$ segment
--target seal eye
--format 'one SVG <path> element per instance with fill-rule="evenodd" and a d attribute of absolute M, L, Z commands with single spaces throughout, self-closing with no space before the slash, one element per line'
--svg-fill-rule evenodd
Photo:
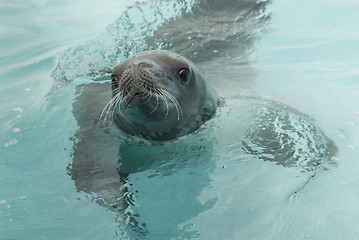
<path fill-rule="evenodd" d="M 189 70 L 190 69 L 184 68 L 179 71 L 179 75 L 181 78 L 183 82 L 188 82 L 190 78 L 190 74 Z"/>

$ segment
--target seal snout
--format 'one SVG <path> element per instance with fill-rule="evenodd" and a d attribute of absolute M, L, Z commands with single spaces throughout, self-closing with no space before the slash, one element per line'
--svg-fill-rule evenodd
<path fill-rule="evenodd" d="M 149 73 L 147 69 L 151 67 L 151 65 L 145 62 L 141 62 L 137 63 L 133 63 L 130 67 L 133 80 L 134 79 L 146 77 L 146 73 Z"/>
<path fill-rule="evenodd" d="M 137 62 L 131 64 L 123 73 L 121 78 L 121 82 L 120 86 L 121 96 L 125 101 L 128 105 L 133 99 L 143 99 L 148 100 L 152 94 L 156 93 L 158 88 L 155 78 L 151 71 L 151 65 L 146 62 Z"/>

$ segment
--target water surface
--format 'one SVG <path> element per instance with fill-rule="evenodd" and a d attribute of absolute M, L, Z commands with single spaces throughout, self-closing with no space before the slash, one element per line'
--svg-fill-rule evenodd
<path fill-rule="evenodd" d="M 0 73 L 1 128 L 0 147 L 0 239 L 284 239 L 357 239 L 359 218 L 358 164 L 359 132 L 358 41 L 359 4 L 354 1 L 235 1 L 101 1 L 19 1 L 1 2 Z M 178 52 L 195 62 L 210 82 L 226 100 L 215 118 L 194 134 L 163 144 L 130 146 L 120 138 L 116 128 L 103 129 L 96 125 L 97 108 L 100 113 L 110 95 L 109 71 L 119 62 L 138 52 L 151 49 L 168 49 Z M 121 177 L 116 170 L 120 162 L 132 174 Z M 146 161 L 138 157 L 149 153 L 153 156 Z M 277 136 L 284 136 L 278 146 Z"/>

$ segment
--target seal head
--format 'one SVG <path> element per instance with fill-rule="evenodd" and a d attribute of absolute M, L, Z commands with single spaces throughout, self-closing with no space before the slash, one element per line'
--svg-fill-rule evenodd
<path fill-rule="evenodd" d="M 200 127 L 203 123 L 214 115 L 219 101 L 219 97 L 212 88 L 208 86 L 203 76 L 194 64 L 180 55 L 167 51 L 148 51 L 136 55 L 123 62 L 114 69 L 112 73 L 112 85 L 113 97 L 104 110 L 111 111 L 112 117 L 116 126 L 128 134 L 142 137 L 146 139 L 161 141 L 177 138 L 194 131 Z"/>

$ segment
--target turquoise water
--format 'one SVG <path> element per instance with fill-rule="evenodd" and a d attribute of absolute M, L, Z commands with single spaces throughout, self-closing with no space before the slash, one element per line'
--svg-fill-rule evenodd
<path fill-rule="evenodd" d="M 269 2 L 237 1 L 110 1 L 1 1 L 0 6 L 0 102 L 0 125 L 0 239 L 267 239 L 357 239 L 359 218 L 359 174 L 358 170 L 359 128 L 359 67 L 359 4 L 354 1 L 273 1 Z M 101 128 L 94 122 L 110 96 L 109 72 L 118 62 L 135 53 L 151 49 L 169 49 L 184 55 L 194 61 L 225 101 L 215 117 L 197 132 L 175 141 L 154 145 L 125 142 L 115 127 Z M 117 173 L 118 164 L 130 173 L 124 181 Z"/>

